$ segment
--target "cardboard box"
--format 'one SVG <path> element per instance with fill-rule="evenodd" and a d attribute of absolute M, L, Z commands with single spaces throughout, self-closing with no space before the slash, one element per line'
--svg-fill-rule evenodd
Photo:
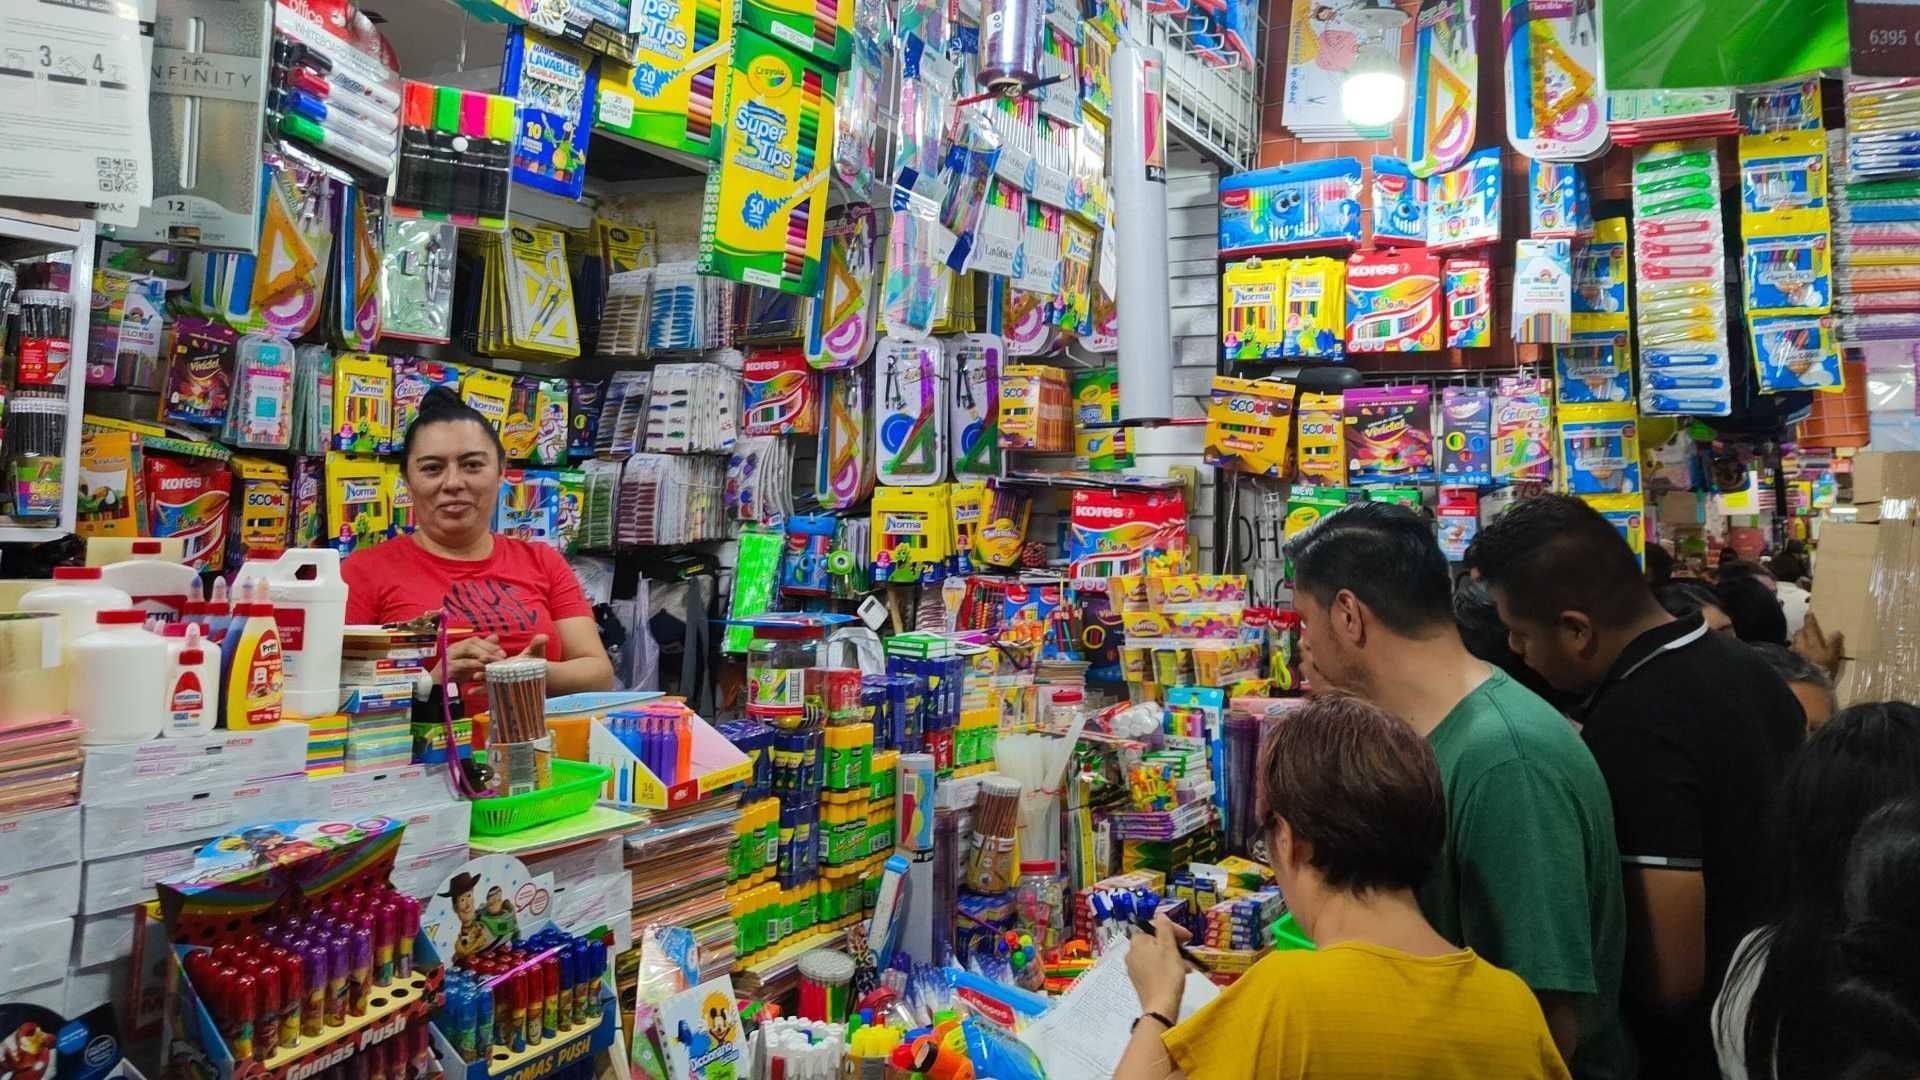
<path fill-rule="evenodd" d="M 78 922 L 73 959 L 74 966 L 85 967 L 108 964 L 132 957 L 137 926 L 136 907 L 130 907 L 123 910 L 83 917 Z"/>
<path fill-rule="evenodd" d="M 285 722 L 267 728 L 242 731 L 218 730 L 201 737 L 156 739 L 137 743 L 88 747 L 82 772 L 81 797 L 84 804 L 98 800 L 129 801 L 150 792 L 165 793 L 188 787 L 233 787 L 274 778 L 305 774 L 308 731 L 305 724 Z"/>
<path fill-rule="evenodd" d="M 308 781 L 308 815 L 317 819 L 353 820 L 376 815 L 403 817 L 402 811 L 443 803 L 455 797 L 445 766 L 408 765 L 372 771 L 342 774 Z"/>
<path fill-rule="evenodd" d="M 0 878 L 0 927 L 62 915 L 73 915 L 77 912 L 80 871 L 79 863 L 15 873 L 9 867 Z"/>
<path fill-rule="evenodd" d="M 464 800 L 452 800 L 390 814 L 406 825 L 397 858 L 402 860 L 456 848 L 466 850 L 470 837 L 472 804 Z"/>
<path fill-rule="evenodd" d="M 9 1004 L 25 1004 L 36 1005 L 66 1017 L 80 1015 L 66 1009 L 68 980 L 55 980 L 38 986 L 9 992 L 7 996 Z"/>
<path fill-rule="evenodd" d="M 79 908 L 80 914 L 95 914 L 114 910 L 155 899 L 155 883 L 192 868 L 195 853 L 202 845 L 201 841 L 185 845 L 88 862 L 83 866 Z"/>
<path fill-rule="evenodd" d="M 171 790 L 126 801 L 89 803 L 84 809 L 82 851 L 87 861 L 177 846 L 214 837 L 248 823 L 309 816 L 307 782 L 301 778 L 231 786 L 200 787 L 176 784 Z"/>
<path fill-rule="evenodd" d="M 65 977 L 74 935 L 74 918 L 68 916 L 45 921 L 10 923 L 0 927 L 0 999 L 8 999 L 13 989 L 37 986 Z"/>
<path fill-rule="evenodd" d="M 90 968 L 76 968 L 69 971 L 63 987 L 64 1015 L 70 1016 L 79 1015 L 102 1004 L 113 1003 L 118 1007 L 126 1001 L 126 992 L 131 989 L 133 982 L 132 964 L 124 961 Z"/>
<path fill-rule="evenodd" d="M 7 867 L 9 873 L 36 870 L 74 861 L 82 845 L 82 811 L 78 805 L 0 818 L 0 866 Z"/>
<path fill-rule="evenodd" d="M 1813 576 L 1809 610 L 1826 634 L 1844 633 L 1844 655 L 1853 659 L 1872 647 L 1875 632 L 1869 586 L 1881 526 L 1829 520 L 1822 525 Z"/>

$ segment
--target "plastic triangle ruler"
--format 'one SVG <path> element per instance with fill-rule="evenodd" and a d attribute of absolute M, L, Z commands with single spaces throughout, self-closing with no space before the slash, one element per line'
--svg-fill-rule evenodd
<path fill-rule="evenodd" d="M 1478 66 L 1476 27 L 1478 0 L 1422 0 L 1417 22 L 1413 111 L 1408 127 L 1406 158 L 1413 173 L 1422 179 L 1456 167 L 1473 148 L 1476 131 Z"/>
<path fill-rule="evenodd" d="M 1525 156 L 1541 160 L 1574 162 L 1590 160 L 1602 154 L 1610 144 L 1605 115 L 1605 92 L 1601 77 L 1597 0 L 1503 0 L 1503 32 L 1509 144 Z"/>

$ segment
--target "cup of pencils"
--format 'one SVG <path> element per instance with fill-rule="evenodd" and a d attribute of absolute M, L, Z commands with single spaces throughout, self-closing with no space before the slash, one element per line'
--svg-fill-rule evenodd
<path fill-rule="evenodd" d="M 551 782 L 551 743 L 545 724 L 546 661 L 535 658 L 518 658 L 489 663 L 484 670 L 490 713 L 488 760 L 494 775 L 494 796 L 519 795 L 549 787 Z"/>
<path fill-rule="evenodd" d="M 1022 786 L 1018 781 L 996 775 L 982 777 L 972 820 L 973 826 L 966 872 L 967 886 L 974 892 L 985 894 L 1003 893 L 1014 886 L 1014 857 L 1020 797 Z"/>

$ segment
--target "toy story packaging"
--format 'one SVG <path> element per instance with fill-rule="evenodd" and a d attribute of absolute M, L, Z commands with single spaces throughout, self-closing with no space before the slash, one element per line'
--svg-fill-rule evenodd
<path fill-rule="evenodd" d="M 554 874 L 533 875 L 519 859 L 503 854 L 489 854 L 471 860 L 443 880 L 421 914 L 421 932 L 429 939 L 438 955 L 456 963 L 483 952 L 501 942 L 514 940 L 523 925 L 534 926 L 545 921 L 554 899 Z"/>
<path fill-rule="evenodd" d="M 1255 475 L 1282 477 L 1287 472 L 1289 440 L 1292 432 L 1295 384 L 1278 380 L 1255 380 L 1218 376 L 1214 377 L 1204 436 L 1204 460 L 1207 464 Z"/>
<path fill-rule="evenodd" d="M 598 82 L 599 58 L 585 50 L 518 27 L 509 34 L 501 93 L 518 101 L 519 109 L 512 152 L 512 180 L 569 199 L 580 198 L 586 175 L 585 162 Z"/>
<path fill-rule="evenodd" d="M 1433 479 L 1430 389 L 1426 385 L 1353 389 L 1344 393 L 1348 482 L 1355 485 L 1427 482 Z"/>
<path fill-rule="evenodd" d="M 1353 353 L 1370 353 L 1438 350 L 1442 340 L 1441 296 L 1442 286 L 1440 259 L 1428 253 L 1417 251 L 1363 251 L 1350 256 L 1346 269 L 1347 349 Z"/>
<path fill-rule="evenodd" d="M 1365 190 L 1362 162 L 1349 157 L 1250 171 L 1223 178 L 1219 186 L 1219 253 L 1223 256 L 1268 253 L 1308 247 L 1357 246 L 1361 241 L 1363 218 L 1361 198 Z"/>
<path fill-rule="evenodd" d="M 808 297 L 818 290 L 828 191 L 826 181 L 832 170 L 833 109 L 838 77 L 785 45 L 743 27 L 735 36 L 728 79 L 727 107 L 719 165 L 708 174 L 700 236 L 699 272 Z"/>

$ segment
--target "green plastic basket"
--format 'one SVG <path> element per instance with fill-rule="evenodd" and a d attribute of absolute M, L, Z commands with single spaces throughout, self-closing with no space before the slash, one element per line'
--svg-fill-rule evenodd
<path fill-rule="evenodd" d="M 594 806 L 612 772 L 604 766 L 556 758 L 551 761 L 552 783 L 547 789 L 516 795 L 472 800 L 471 834 L 483 836 L 498 836 L 517 832 L 585 812 Z M 485 760 L 482 752 L 475 757 Z"/>

